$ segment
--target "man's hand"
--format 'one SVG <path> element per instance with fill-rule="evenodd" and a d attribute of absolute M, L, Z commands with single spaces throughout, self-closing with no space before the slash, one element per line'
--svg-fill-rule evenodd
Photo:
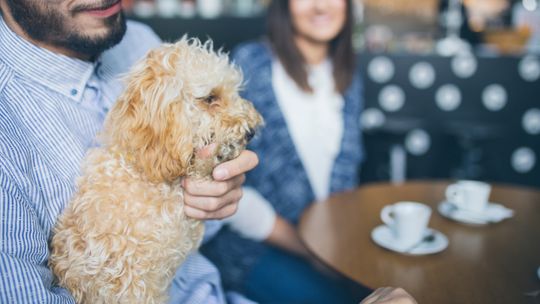
<path fill-rule="evenodd" d="M 244 150 L 237 158 L 221 164 L 215 167 L 213 171 L 213 181 L 200 181 L 187 178 L 182 181 L 182 185 L 184 189 L 185 212 L 187 216 L 197 219 L 205 220 L 208 219 L 222 219 L 230 216 L 236 212 L 240 198 L 242 197 L 242 185 L 245 180 L 245 173 L 255 167 L 258 163 L 258 157 L 253 151 Z M 203 156 L 214 148 L 212 144 L 200 152 Z"/>
<path fill-rule="evenodd" d="M 359 304 L 417 304 L 414 298 L 401 288 L 383 287 L 376 290 L 370 295 Z"/>

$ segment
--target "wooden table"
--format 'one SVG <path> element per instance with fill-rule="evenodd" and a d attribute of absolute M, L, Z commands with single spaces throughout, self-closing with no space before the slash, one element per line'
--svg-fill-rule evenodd
<path fill-rule="evenodd" d="M 536 273 L 540 263 L 540 192 L 527 188 L 494 185 L 490 201 L 500 203 L 515 210 L 514 217 L 499 223 L 485 226 L 474 226 L 458 223 L 442 217 L 436 210 L 438 203 L 443 200 L 444 191 L 449 182 L 409 182 L 401 185 L 375 184 L 363 186 L 355 191 L 336 195 L 324 202 L 313 204 L 302 216 L 300 224 L 300 235 L 310 250 L 331 267 L 360 283 L 372 288 L 387 286 L 402 286 L 422 304 L 508 303 L 540 303 L 540 294 L 535 297 L 524 294 L 540 290 L 540 282 Z M 371 230 L 382 224 L 379 216 L 382 206 L 404 200 L 423 202 L 431 206 L 433 211 L 429 226 L 442 232 L 449 238 L 449 247 L 444 251 L 433 255 L 417 256 L 407 256 L 386 250 L 376 245 L 370 238 Z"/>

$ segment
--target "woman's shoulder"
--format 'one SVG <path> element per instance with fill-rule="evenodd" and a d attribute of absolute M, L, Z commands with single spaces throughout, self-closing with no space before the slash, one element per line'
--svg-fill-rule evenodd
<path fill-rule="evenodd" d="M 236 47 L 233 51 L 231 57 L 234 62 L 242 67 L 242 69 L 252 69 L 264 64 L 271 62 L 272 58 L 272 54 L 268 42 L 264 40 L 259 40 L 255 41 L 251 41 L 243 43 Z"/>

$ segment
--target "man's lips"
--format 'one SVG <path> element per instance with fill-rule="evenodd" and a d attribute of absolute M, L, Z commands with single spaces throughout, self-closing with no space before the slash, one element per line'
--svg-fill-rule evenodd
<path fill-rule="evenodd" d="M 93 8 L 81 10 L 81 12 L 92 15 L 93 16 L 102 18 L 106 18 L 114 15 L 121 11 L 122 7 L 121 5 L 121 1 L 117 2 L 111 6 L 102 8 Z"/>

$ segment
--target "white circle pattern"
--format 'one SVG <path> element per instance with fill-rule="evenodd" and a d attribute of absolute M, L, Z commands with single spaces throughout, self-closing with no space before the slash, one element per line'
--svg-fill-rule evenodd
<path fill-rule="evenodd" d="M 375 82 L 380 83 L 384 83 L 390 80 L 394 75 L 395 70 L 394 65 L 391 60 L 386 57 L 382 56 L 377 56 L 371 60 L 368 66 L 368 74 L 371 79 Z"/>
<path fill-rule="evenodd" d="M 518 70 L 519 74 L 524 80 L 529 82 L 533 82 L 539 79 L 540 77 L 540 63 L 537 57 L 532 55 L 526 55 L 520 62 L 518 66 Z"/>
<path fill-rule="evenodd" d="M 419 156 L 424 154 L 430 149 L 431 143 L 431 139 L 428 133 L 421 129 L 415 129 L 410 131 L 407 135 L 405 139 L 405 146 L 408 152 L 414 155 Z"/>
<path fill-rule="evenodd" d="M 488 110 L 493 111 L 498 111 L 502 109 L 506 106 L 507 100 L 507 93 L 505 89 L 501 85 L 497 84 L 491 84 L 485 88 L 482 94 L 482 100 L 484 105 Z"/>
<path fill-rule="evenodd" d="M 386 119 L 384 114 L 383 113 L 383 112 L 376 108 L 368 108 L 363 111 L 360 118 L 360 123 L 363 129 L 367 130 L 380 127 L 384 124 Z"/>
<path fill-rule="evenodd" d="M 379 94 L 379 103 L 382 108 L 386 111 L 390 112 L 394 112 L 400 110 L 403 106 L 405 102 L 405 94 L 403 90 L 399 86 L 395 85 L 388 85 L 381 90 Z"/>
<path fill-rule="evenodd" d="M 437 91 L 435 97 L 436 103 L 438 107 L 442 110 L 447 111 L 452 111 L 458 108 L 461 103 L 462 99 L 461 93 L 458 87 L 452 84 L 447 84 L 440 87 Z"/>
<path fill-rule="evenodd" d="M 435 78 L 435 71 L 432 65 L 426 62 L 418 62 L 410 69 L 409 74 L 409 80 L 414 87 L 420 89 L 426 89 L 433 85 Z"/>
<path fill-rule="evenodd" d="M 520 147 L 514 151 L 511 157 L 511 161 L 513 169 L 519 173 L 526 173 L 532 170 L 536 163 L 536 156 L 533 150 L 527 147 Z"/>
<path fill-rule="evenodd" d="M 536 135 L 540 134 L 540 109 L 534 108 L 526 111 L 522 119 L 522 125 L 525 131 L 530 134 L 532 135 Z"/>
<path fill-rule="evenodd" d="M 409 80 L 413 87 L 420 89 L 427 89 L 435 83 L 436 73 L 434 67 L 428 62 L 418 62 L 412 66 L 409 72 Z M 462 102 L 462 94 L 459 88 L 453 84 L 445 84 L 438 88 L 435 95 L 436 104 L 442 111 L 452 111 L 458 109 Z M 500 111 L 508 104 L 508 94 L 506 88 L 499 84 L 490 84 L 482 91 L 482 103 L 488 111 Z M 368 74 L 373 81 L 379 83 L 389 82 L 395 75 L 395 67 L 391 59 L 384 56 L 377 56 L 371 60 L 368 66 Z M 399 111 L 405 103 L 405 91 L 396 85 L 387 85 L 379 93 L 379 103 L 382 109 L 389 112 Z M 430 135 L 423 129 L 414 129 L 405 136 L 405 147 L 410 154 L 418 156 L 427 153 L 431 145 Z M 519 147 L 511 154 L 511 166 L 517 173 L 528 173 L 536 166 L 536 156 L 535 151 L 528 147 Z M 451 62 L 452 71 L 458 77 L 463 79 L 472 77 L 478 71 L 478 62 L 474 56 L 465 54 L 455 56 Z M 518 63 L 518 71 L 521 78 L 529 82 L 534 82 L 540 79 L 540 59 L 533 55 L 527 55 Z M 363 111 L 360 122 L 364 129 L 371 129 L 383 126 L 387 118 L 384 113 L 376 108 L 370 108 Z M 533 108 L 526 111 L 522 117 L 522 128 L 530 135 L 540 135 L 540 108 Z"/>
<path fill-rule="evenodd" d="M 467 78 L 471 77 L 475 73 L 477 69 L 477 64 L 476 58 L 470 55 L 458 55 L 453 58 L 451 62 L 451 67 L 455 75 L 461 78 Z"/>

